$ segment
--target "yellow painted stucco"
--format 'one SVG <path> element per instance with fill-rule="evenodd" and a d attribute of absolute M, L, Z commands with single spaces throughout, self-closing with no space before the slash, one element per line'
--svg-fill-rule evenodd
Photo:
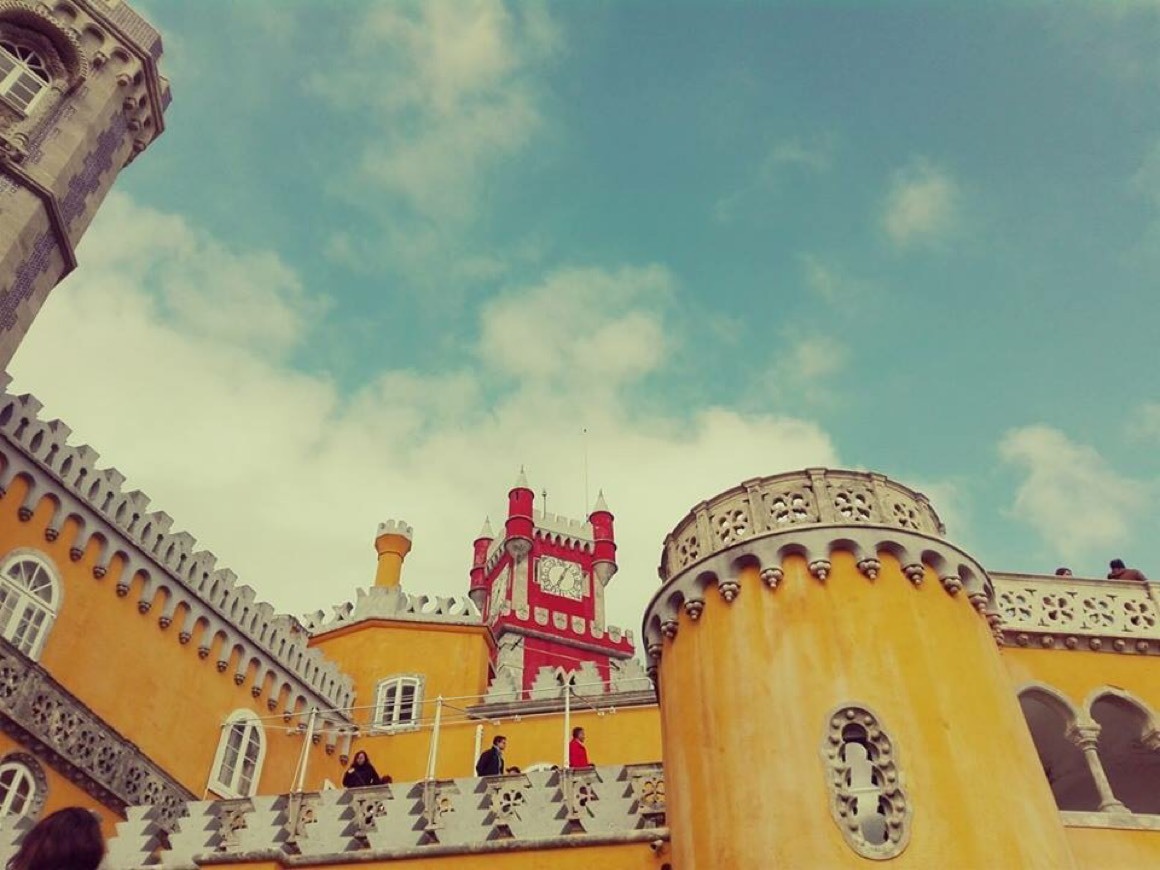
<path fill-rule="evenodd" d="M 841 704 L 858 704 L 874 712 L 893 743 L 905 794 L 915 814 L 908 847 L 889 862 L 894 867 L 1070 867 L 1072 863 L 1054 803 L 987 625 L 963 595 L 950 597 L 931 572 L 918 588 L 905 578 L 894 558 L 883 553 L 880 576 L 872 582 L 859 572 L 850 553 L 836 552 L 829 578 L 822 583 L 811 576 L 802 557 L 788 557 L 777 593 L 767 591 L 756 576 L 742 576 L 742 592 L 732 604 L 711 593 L 697 624 L 682 615 L 678 636 L 665 642 L 660 671 L 664 753 L 676 868 L 856 866 L 866 862 L 846 844 L 831 814 L 821 751 L 831 711 Z"/>
<path fill-rule="evenodd" d="M 1066 836 L 1078 867 L 1084 870 L 1139 870 L 1160 867 L 1160 831 L 1067 827 Z"/>
<path fill-rule="evenodd" d="M 1079 711 L 1104 689 L 1118 689 L 1129 693 L 1154 711 L 1160 711 L 1160 675 L 1155 657 L 1085 650 L 1054 650 L 1009 646 L 1003 649 L 1003 658 L 1013 689 L 1017 692 L 1031 684 L 1045 684 L 1068 698 Z"/>

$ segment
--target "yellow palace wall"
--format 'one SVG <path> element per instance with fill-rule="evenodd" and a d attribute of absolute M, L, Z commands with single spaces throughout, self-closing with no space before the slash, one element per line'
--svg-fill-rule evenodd
<path fill-rule="evenodd" d="M 1018 691 L 1030 683 L 1044 683 L 1069 698 L 1077 709 L 1082 709 L 1090 694 L 1104 688 L 1114 688 L 1127 691 L 1155 711 L 1160 713 L 1160 660 L 1152 656 L 1081 650 L 1038 649 L 1030 647 L 1007 646 L 1001 651 L 1014 690 Z"/>
<path fill-rule="evenodd" d="M 52 501 L 43 497 L 26 523 L 16 513 L 27 491 L 26 483 L 18 477 L 0 500 L 0 537 L 5 553 L 18 548 L 35 549 L 52 563 L 63 583 L 59 610 L 38 662 L 75 696 L 199 798 L 205 789 L 221 734 L 221 724 L 234 710 L 249 709 L 260 717 L 271 717 L 265 692 L 256 699 L 251 695 L 252 675 L 240 686 L 233 683 L 234 662 L 221 674 L 216 669 L 217 648 L 203 659 L 198 656 L 199 635 L 184 644 L 178 643 L 179 617 L 165 630 L 159 624 L 160 600 L 144 615 L 138 609 L 139 585 L 135 583 L 125 598 L 115 594 L 121 564 L 115 559 L 103 579 L 95 579 L 92 572 L 99 544 L 93 539 L 80 561 L 73 562 L 68 555 L 77 531 L 75 521 L 66 521 L 56 541 L 46 541 L 44 532 L 53 511 Z M 280 718 L 268 721 L 266 754 L 258 792 L 275 793 L 289 790 L 302 745 L 302 737 L 286 735 L 286 726 Z M 313 747 L 311 768 L 318 773 L 307 785 L 320 785 L 324 745 Z"/>

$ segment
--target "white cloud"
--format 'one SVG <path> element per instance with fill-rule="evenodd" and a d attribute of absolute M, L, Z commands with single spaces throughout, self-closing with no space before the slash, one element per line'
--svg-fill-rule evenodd
<path fill-rule="evenodd" d="M 549 489 L 548 509 L 578 517 L 586 510 L 582 429 L 588 428 L 589 501 L 602 486 L 618 519 L 621 572 L 610 587 L 609 620 L 635 630 L 656 582 L 655 568 L 663 536 L 694 503 L 754 475 L 837 461 L 827 434 L 808 421 L 708 407 L 695 413 L 665 413 L 634 401 L 641 378 L 668 372 L 680 347 L 669 306 L 674 278 L 661 267 L 559 270 L 484 305 L 474 334 L 461 337 L 474 354 L 471 366 L 440 372 L 393 370 L 375 371 L 354 395 L 343 395 L 329 377 L 293 370 L 286 353 L 309 338 L 311 305 L 290 271 L 271 254 L 235 252 L 177 218 L 140 208 L 120 196 L 104 207 L 82 244 L 82 268 L 53 293 L 14 361 L 15 388 L 37 393 L 51 416 L 58 416 L 155 501 L 275 606 L 297 613 L 342 602 L 374 579 L 373 530 L 380 520 L 400 516 L 416 526 L 416 543 L 403 578 L 411 591 L 464 593 L 472 540 L 486 512 L 497 522 L 518 465 L 525 462 L 534 489 Z M 254 299 L 261 300 L 261 317 L 280 326 L 223 323 L 254 317 Z M 231 273 L 227 293 L 212 284 L 218 266 Z M 806 350 L 799 361 L 814 372 L 826 366 Z M 186 315 L 210 304 L 218 308 L 213 318 Z"/>
<path fill-rule="evenodd" d="M 1114 471 L 1098 452 L 1091 447 L 1073 442 L 1058 430 L 1042 425 L 1014 429 L 1005 434 L 999 445 L 999 455 L 1026 475 L 1017 488 L 1012 514 L 1033 527 L 1045 541 L 1065 559 L 1075 559 L 1096 554 L 1107 555 L 1107 548 L 1125 541 L 1129 536 L 1134 518 L 1139 516 L 1148 496 L 1145 486 Z"/>
<path fill-rule="evenodd" d="M 557 52 L 561 40 L 543 6 L 532 3 L 512 10 L 501 0 L 438 0 L 422 4 L 376 3 L 368 5 L 350 33 L 346 74 L 336 73 L 333 65 L 309 79 L 309 88 L 338 106 L 379 119 L 372 137 L 361 144 L 362 156 L 355 166 L 359 191 L 368 182 L 389 194 L 424 221 L 468 220 L 475 215 L 483 177 L 496 163 L 521 151 L 542 123 L 535 77 L 536 66 Z"/>
<path fill-rule="evenodd" d="M 958 184 L 947 172 L 924 160 L 920 160 L 894 173 L 881 218 L 883 227 L 892 241 L 901 248 L 937 241 L 953 230 L 957 222 L 961 194 Z"/>
<path fill-rule="evenodd" d="M 846 367 L 849 356 L 848 348 L 831 336 L 798 335 L 773 343 L 774 360 L 767 371 L 764 384 L 768 394 L 784 401 L 803 402 L 811 404 L 825 404 L 833 399 L 831 379 Z"/>
<path fill-rule="evenodd" d="M 805 253 L 799 256 L 807 288 L 824 302 L 835 308 L 846 308 L 855 303 L 868 292 L 868 288 L 865 282 L 848 274 L 839 264 L 828 258 L 812 253 Z"/>

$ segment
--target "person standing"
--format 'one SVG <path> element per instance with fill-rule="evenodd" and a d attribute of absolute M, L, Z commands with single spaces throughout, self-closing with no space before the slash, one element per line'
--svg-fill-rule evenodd
<path fill-rule="evenodd" d="M 585 730 L 581 727 L 576 727 L 572 729 L 572 738 L 568 745 L 569 767 L 573 769 L 591 766 L 585 744 Z"/>
<path fill-rule="evenodd" d="M 1107 576 L 1108 579 L 1136 581 L 1141 582 L 1147 582 L 1147 578 L 1140 570 L 1133 568 L 1127 568 L 1123 560 L 1118 558 L 1110 561 L 1109 566 L 1110 570 Z"/>
<path fill-rule="evenodd" d="M 504 753 L 507 743 L 506 737 L 498 734 L 493 740 L 491 748 L 481 753 L 476 765 L 476 773 L 480 776 L 492 776 L 504 774 Z"/>
<path fill-rule="evenodd" d="M 383 781 L 370 761 L 366 752 L 360 750 L 355 755 L 353 762 L 344 775 L 342 782 L 345 788 L 355 788 L 380 785 Z"/>

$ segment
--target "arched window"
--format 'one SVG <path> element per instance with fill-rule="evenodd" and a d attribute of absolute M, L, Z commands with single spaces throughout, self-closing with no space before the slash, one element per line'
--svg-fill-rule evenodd
<path fill-rule="evenodd" d="M 28 114 L 39 98 L 48 88 L 51 78 L 47 64 L 42 56 L 32 48 L 4 38 L 0 38 L 0 98 L 24 114 Z"/>
<path fill-rule="evenodd" d="M 13 816 L 36 816 L 43 807 L 47 794 L 47 781 L 42 769 L 33 757 L 22 753 L 14 753 L 0 759 L 0 817 Z"/>
<path fill-rule="evenodd" d="M 1125 693 L 1110 690 L 1096 699 L 1090 706 L 1091 716 L 1101 726 L 1098 737 L 1098 753 L 1114 796 L 1132 812 L 1151 815 L 1160 814 L 1160 791 L 1156 788 L 1160 778 L 1160 734 L 1149 711 Z"/>
<path fill-rule="evenodd" d="M 392 676 L 380 681 L 377 686 L 373 726 L 379 729 L 396 731 L 417 729 L 419 725 L 423 688 L 423 678 L 418 675 Z"/>
<path fill-rule="evenodd" d="M 30 658 L 38 659 L 58 610 L 59 602 L 59 587 L 54 572 L 46 560 L 32 554 L 18 553 L 8 556 L 0 570 L 0 634 Z"/>
<path fill-rule="evenodd" d="M 256 791 L 265 754 L 265 739 L 260 719 L 250 710 L 239 710 L 232 714 L 222 727 L 222 732 L 214 762 L 210 785 L 211 789 L 224 797 L 234 798 L 254 795 Z"/>

